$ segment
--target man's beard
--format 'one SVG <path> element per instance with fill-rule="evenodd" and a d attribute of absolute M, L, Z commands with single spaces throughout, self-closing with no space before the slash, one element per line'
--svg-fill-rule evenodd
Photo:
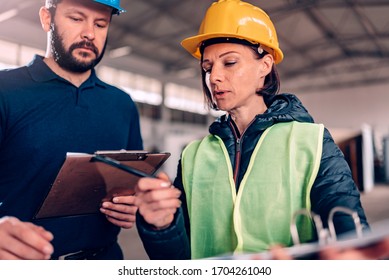
<path fill-rule="evenodd" d="M 62 36 L 58 32 L 58 28 L 53 22 L 51 25 L 51 49 L 54 59 L 58 64 L 62 68 L 71 72 L 79 73 L 83 73 L 88 71 L 95 67 L 101 60 L 104 54 L 107 43 L 106 41 L 103 49 L 100 55 L 98 50 L 92 42 L 88 41 L 83 41 L 75 43 L 70 46 L 68 50 L 66 50 L 64 44 Z M 91 50 L 95 54 L 96 58 L 88 62 L 82 62 L 77 59 L 72 53 L 76 48 L 87 48 Z"/>

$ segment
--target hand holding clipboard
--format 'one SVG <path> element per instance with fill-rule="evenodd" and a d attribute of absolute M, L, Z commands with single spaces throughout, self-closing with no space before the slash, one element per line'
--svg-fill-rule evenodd
<path fill-rule="evenodd" d="M 153 177 L 155 173 L 169 157 L 171 153 L 150 153 L 146 151 L 135 151 L 120 150 L 116 151 L 98 151 L 94 154 L 76 153 L 68 153 L 62 166 L 46 197 L 33 219 L 38 219 L 79 215 L 100 214 L 100 208 L 102 201 L 110 200 L 115 195 L 129 195 L 135 192 L 134 188 L 138 180 L 142 177 L 149 176 Z"/>

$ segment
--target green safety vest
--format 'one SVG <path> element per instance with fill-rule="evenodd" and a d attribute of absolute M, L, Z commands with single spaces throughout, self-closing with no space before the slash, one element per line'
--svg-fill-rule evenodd
<path fill-rule="evenodd" d="M 252 154 L 248 167 L 237 192 L 234 181 L 232 167 L 227 150 L 222 140 L 217 136 L 209 135 L 203 139 L 192 142 L 184 150 L 182 156 L 182 176 L 187 202 L 190 222 L 191 250 L 193 259 L 203 258 L 232 253 L 257 252 L 267 250 L 271 244 L 293 245 L 290 229 L 290 223 L 294 212 L 303 208 L 310 210 L 310 191 L 316 177 L 320 164 L 322 149 L 324 126 L 320 124 L 289 122 L 276 124 L 264 131 Z M 299 237 L 302 242 L 312 239 L 313 235 L 313 224 L 306 216 L 298 220 Z"/>

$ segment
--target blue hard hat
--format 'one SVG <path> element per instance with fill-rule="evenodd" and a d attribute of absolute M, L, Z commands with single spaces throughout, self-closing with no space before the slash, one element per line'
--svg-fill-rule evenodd
<path fill-rule="evenodd" d="M 94 1 L 110 7 L 113 8 L 113 14 L 118 14 L 119 16 L 119 14 L 127 11 L 120 7 L 120 0 L 94 0 Z"/>

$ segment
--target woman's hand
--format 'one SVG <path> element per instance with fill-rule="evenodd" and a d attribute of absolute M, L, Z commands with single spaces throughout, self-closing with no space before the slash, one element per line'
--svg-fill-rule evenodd
<path fill-rule="evenodd" d="M 168 227 L 172 222 L 177 209 L 181 206 L 181 201 L 179 198 L 181 193 L 178 189 L 174 188 L 165 173 L 159 173 L 158 179 L 150 178 L 140 178 L 136 187 L 136 199 L 135 203 L 137 206 L 139 212 L 147 223 L 153 226 L 157 229 L 162 229 Z"/>
<path fill-rule="evenodd" d="M 21 259 L 28 260 L 49 259 L 53 251 L 53 247 L 50 242 L 53 238 L 52 234 L 41 227 L 28 222 L 23 222 L 14 217 L 4 217 L 0 219 L 0 259 L 7 260 L 12 260 Z"/>
<path fill-rule="evenodd" d="M 324 249 L 320 254 L 320 259 L 333 260 L 368 260 L 389 259 L 389 237 L 386 238 L 380 241 L 367 247 L 361 248 L 354 248 L 342 249 L 335 246 Z"/>

